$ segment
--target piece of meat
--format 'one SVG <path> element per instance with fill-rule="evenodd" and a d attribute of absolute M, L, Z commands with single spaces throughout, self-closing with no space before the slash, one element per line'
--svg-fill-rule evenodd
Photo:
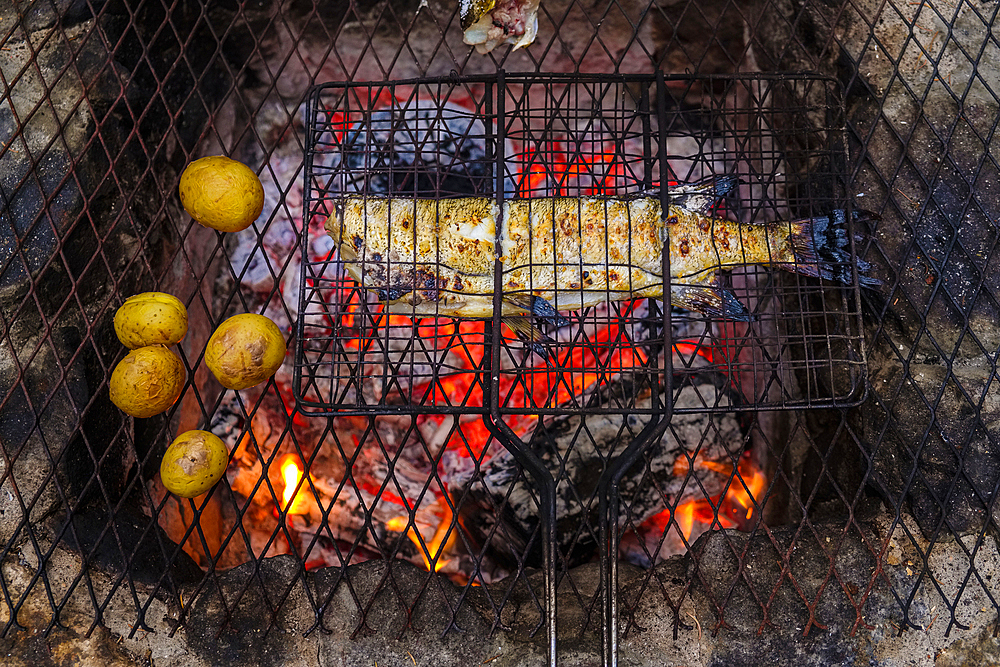
<path fill-rule="evenodd" d="M 537 13 L 540 0 L 501 0 L 497 4 L 470 2 L 462 7 L 465 30 L 463 41 L 467 44 L 475 46 L 477 51 L 482 54 L 488 53 L 501 44 L 509 43 L 514 45 L 514 50 L 531 44 L 537 32 Z"/>

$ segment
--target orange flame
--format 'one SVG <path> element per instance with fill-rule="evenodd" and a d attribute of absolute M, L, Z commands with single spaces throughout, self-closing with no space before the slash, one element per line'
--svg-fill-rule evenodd
<path fill-rule="evenodd" d="M 744 466 L 740 466 L 742 482 L 738 478 L 731 484 L 726 496 L 735 511 L 737 505 L 746 510 L 743 516 L 743 521 L 750 521 L 753 515 L 755 504 L 758 498 L 762 497 L 767 483 L 766 475 L 754 466 L 747 465 L 748 470 L 744 470 Z"/>
<path fill-rule="evenodd" d="M 457 530 L 449 532 L 452 523 L 453 513 L 446 499 L 441 499 L 439 503 L 443 510 L 443 515 L 440 520 L 431 539 L 423 543 L 413 526 L 409 525 L 409 517 L 405 515 L 391 518 L 385 525 L 387 529 L 396 532 L 406 531 L 406 535 L 416 547 L 422 557 L 426 570 L 431 571 L 431 561 L 435 560 L 433 571 L 438 572 L 451 561 L 442 557 L 444 553 L 453 547 L 457 536 Z"/>
<path fill-rule="evenodd" d="M 736 468 L 738 475 L 733 475 L 733 467 L 730 463 L 706 460 L 696 456 L 693 461 L 682 455 L 676 460 L 672 471 L 675 476 L 683 477 L 689 473 L 692 466 L 706 469 L 728 478 L 724 493 L 710 498 L 693 499 L 678 505 L 673 514 L 677 529 L 687 543 L 704 530 L 695 531 L 696 526 L 704 526 L 712 529 L 727 528 L 748 529 L 751 525 L 755 508 L 759 506 L 767 485 L 767 475 L 751 462 L 749 456 L 743 456 Z M 643 523 L 642 530 L 646 532 L 654 531 L 662 533 L 671 528 L 671 512 L 669 508 L 663 510 Z"/>
<path fill-rule="evenodd" d="M 678 506 L 675 515 L 677 519 L 677 523 L 685 540 L 690 540 L 693 531 L 694 523 L 694 515 L 698 501 L 689 501 Z M 665 510 L 669 514 L 669 510 Z"/>
<path fill-rule="evenodd" d="M 308 513 L 304 496 L 299 485 L 303 477 L 301 462 L 297 454 L 289 454 L 284 457 L 280 466 L 280 471 L 284 484 L 282 496 L 282 506 L 287 514 L 304 514 Z"/>

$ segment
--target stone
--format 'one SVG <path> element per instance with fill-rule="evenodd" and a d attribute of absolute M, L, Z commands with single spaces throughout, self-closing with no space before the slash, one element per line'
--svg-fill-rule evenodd
<path fill-rule="evenodd" d="M 17 558 L 8 556 L 0 568 L 5 588 L 19 604 L 16 620 L 17 624 L 7 635 L 0 639 L 0 650 L 4 656 L 2 664 L 14 667 L 43 667 L 68 664 L 80 665 L 84 667 L 128 667 L 139 664 L 139 656 L 128 651 L 104 625 L 98 624 L 92 628 L 94 613 L 83 586 L 76 588 L 76 594 L 69 594 L 64 602 L 63 597 L 68 591 L 82 563 L 79 558 L 64 551 L 56 551 L 50 558 L 46 571 L 49 586 L 28 588 L 37 571 L 37 563 L 34 567 L 25 556 L 31 556 L 30 549 L 20 551 Z M 51 602 L 47 591 L 62 605 L 58 626 L 51 627 Z M 0 604 L 0 625 L 11 621 L 9 607 Z"/>
<path fill-rule="evenodd" d="M 182 585 L 198 583 L 204 573 L 188 555 L 167 538 L 161 528 L 133 506 L 126 506 L 113 516 L 98 506 L 73 516 L 70 526 L 66 526 L 65 539 L 67 546 L 85 555 L 92 564 L 113 573 L 127 571 L 129 580 L 151 586 L 161 586 L 165 591 L 176 592 Z M 114 532 L 106 528 L 113 522 L 115 526 Z"/>
<path fill-rule="evenodd" d="M 0 144 L 9 147 L 0 153 L 0 196 L 4 204 L 0 211 L 0 287 L 16 284 L 43 268 L 56 249 L 57 242 L 75 220 L 83 204 L 77 182 L 70 177 L 73 159 L 86 140 L 88 114 L 78 101 L 84 94 L 80 79 L 60 73 L 69 65 L 71 55 L 61 39 L 46 39 L 44 34 L 21 32 L 25 40 L 7 46 L 0 68 L 5 80 L 14 82 L 0 103 Z M 52 141 L 58 135 L 63 141 Z"/>
<path fill-rule="evenodd" d="M 1000 104 L 983 102 L 959 107 L 950 96 L 934 90 L 919 111 L 912 99 L 892 100 L 880 111 L 872 100 L 858 101 L 851 115 L 859 132 L 873 131 L 856 189 L 866 195 L 866 206 L 876 206 L 880 198 L 894 203 L 883 211 L 874 236 L 877 247 L 870 248 L 868 259 L 880 267 L 877 273 L 884 283 L 879 292 L 886 311 L 884 335 L 894 344 L 914 348 L 922 355 L 939 358 L 979 356 L 1000 346 L 1000 331 L 995 324 L 1000 314 L 1000 266 L 991 253 L 992 242 L 1000 231 L 997 226 L 1000 176 L 988 162 L 981 171 L 974 166 L 979 157 L 1000 149 L 1000 140 L 992 139 L 986 144 L 976 136 L 983 123 L 997 114 Z M 939 140 L 940 124 L 957 117 L 947 147 Z M 887 192 L 884 180 L 902 158 L 903 164 Z M 905 131 L 909 137 L 905 152 L 895 133 L 893 127 Z M 938 157 L 947 151 L 948 159 L 940 164 Z M 931 186 L 927 177 L 934 174 Z"/>
<path fill-rule="evenodd" d="M 179 110 L 160 106 L 159 87 L 185 86 L 197 74 L 177 65 L 181 43 L 164 31 L 145 54 L 128 41 L 160 24 L 141 20 L 150 8 L 140 8 L 135 15 L 115 3 L 50 0 L 16 10 L 0 9 L 0 23 L 7 31 L 0 68 L 7 86 L 0 104 L 0 284 L 0 308 L 13 317 L 0 346 L 0 418 L 4 473 L 14 472 L 0 480 L 0 533 L 4 540 L 27 540 L 26 511 L 34 523 L 72 505 L 80 513 L 93 506 L 99 513 L 142 485 L 129 484 L 137 462 L 164 436 L 163 419 L 139 420 L 131 443 L 121 414 L 107 399 L 106 379 L 123 349 L 114 334 L 111 321 L 118 299 L 154 286 L 154 280 L 174 259 L 178 240 L 170 227 L 154 220 L 163 194 L 157 179 L 170 174 L 181 148 L 192 150 L 209 115 L 211 101 L 223 95 L 217 74 L 224 68 L 218 60 L 199 57 L 215 50 L 206 40 L 191 37 L 190 62 L 206 70 L 200 108 L 185 109 L 182 122 L 172 126 L 167 119 Z M 176 29 L 196 28 L 199 19 L 178 7 L 171 18 Z M 150 146 L 159 146 L 170 127 L 172 134 L 152 171 Z"/>
<path fill-rule="evenodd" d="M 294 556 L 281 556 L 262 560 L 258 569 L 251 562 L 222 574 L 195 603 L 187 624 L 188 646 L 194 659 L 209 664 L 225 663 L 236 666 L 363 664 L 404 664 L 413 659 L 419 664 L 480 664 L 492 649 L 487 626 L 467 605 L 453 619 L 451 611 L 459 600 L 459 591 L 446 579 L 397 560 L 390 571 L 383 561 L 371 561 L 339 571 L 331 568 L 306 575 Z M 461 630 L 441 637 L 442 630 L 455 626 Z M 386 578 L 391 576 L 394 585 L 386 586 Z M 278 626 L 268 630 L 273 617 Z M 226 625 L 219 634 L 220 621 Z"/>
<path fill-rule="evenodd" d="M 845 533 L 839 523 L 772 529 L 771 534 L 713 531 L 697 540 L 690 555 L 676 556 L 649 570 L 620 566 L 619 665 L 777 665 L 872 664 L 877 666 L 991 664 L 997 654 L 990 583 L 1000 577 L 1000 553 L 995 542 L 970 539 L 932 543 L 922 539 L 912 517 L 883 514 Z M 136 630 L 137 612 L 151 589 L 139 581 L 137 600 L 115 575 L 92 569 L 85 585 L 78 576 L 84 560 L 59 546 L 46 555 L 46 574 L 56 600 L 63 606 L 59 626 L 46 636 L 50 605 L 43 588 L 34 587 L 21 606 L 16 627 L 1 641 L 8 665 L 56 665 L 68 654 L 84 665 L 199 667 L 212 664 L 326 666 L 330 665 L 483 664 L 510 666 L 545 662 L 545 631 L 538 626 L 543 577 L 535 570 L 485 587 L 458 588 L 446 578 L 400 561 L 371 561 L 344 569 L 328 568 L 306 573 L 293 555 L 262 559 L 183 587 L 178 596 L 150 597 L 142 625 Z M 559 665 L 600 665 L 599 567 L 593 563 L 562 572 L 558 585 Z M 38 552 L 29 545 L 8 552 L 0 568 L 7 591 L 18 601 L 38 571 Z M 93 634 L 94 603 L 105 604 Z M 183 624 L 178 627 L 179 599 L 187 609 Z M 0 604 L 0 623 L 8 619 L 9 607 Z M 813 624 L 808 626 L 807 600 L 814 608 Z M 887 554 L 880 571 L 874 564 L 881 551 Z M 905 621 L 898 599 L 909 601 Z M 832 563 L 841 575 L 827 579 Z M 498 623 L 494 615 L 500 604 L 505 608 Z M 920 570 L 925 558 L 932 571 Z"/>
<path fill-rule="evenodd" d="M 80 334 L 73 326 L 54 329 L 48 341 L 38 334 L 39 327 L 27 316 L 11 328 L 11 334 L 0 346 L 0 388 L 7 400 L 0 412 L 1 449 L 0 470 L 0 540 L 18 542 L 28 538 L 25 528 L 28 522 L 41 524 L 57 509 L 62 501 L 58 488 L 72 485 L 70 470 L 58 463 L 71 459 L 67 451 L 76 431 L 82 408 L 87 402 L 88 384 L 81 363 L 64 366 L 69 358 L 66 349 L 80 345 Z M 51 370 L 63 366 L 66 370 L 61 380 Z M 109 486 L 115 477 L 109 473 Z M 77 439 L 77 446 L 86 447 Z"/>
<path fill-rule="evenodd" d="M 652 36 L 658 46 L 655 56 L 665 72 L 697 71 L 705 75 L 729 74 L 735 71 L 746 53 L 744 19 L 740 11 L 730 4 L 722 2 L 704 2 L 700 11 L 692 13 L 684 2 L 661 3 L 658 12 L 651 14 Z M 717 39 L 705 40 L 701 38 L 708 33 L 717 34 Z"/>
<path fill-rule="evenodd" d="M 876 432 L 883 441 L 874 452 L 874 484 L 895 504 L 907 500 L 925 536 L 937 535 L 939 539 L 950 539 L 950 533 L 967 534 L 981 532 L 988 521 L 1000 522 L 1000 506 L 992 499 L 1000 477 L 1000 388 L 990 366 L 971 365 L 946 367 L 938 364 L 911 364 L 907 372 L 900 366 L 892 363 L 874 367 L 870 378 L 874 392 L 895 399 L 870 406 L 865 425 L 867 440 L 873 441 Z"/>
<path fill-rule="evenodd" d="M 106 0 L 47 0 L 43 2 L 35 2 L 20 7 L 13 3 L 6 3 L 0 9 L 0 25 L 9 26 L 13 23 L 19 24 L 25 30 L 32 32 L 60 27 L 64 29 L 89 19 L 106 4 Z"/>
<path fill-rule="evenodd" d="M 1000 639 L 996 631 L 996 623 L 984 627 L 978 635 L 961 639 L 950 646 L 945 647 L 935 658 L 935 667 L 962 667 L 966 665 L 981 665 L 1000 664 Z"/>
<path fill-rule="evenodd" d="M 883 215 L 867 257 L 881 268 L 887 343 L 914 348 L 920 354 L 935 357 L 977 357 L 1000 345 L 1000 330 L 995 326 L 1000 309 L 995 285 L 1000 284 L 1000 266 L 991 255 L 992 240 L 997 236 L 999 180 L 996 167 L 982 157 L 996 152 L 998 140 L 991 132 L 999 106 L 1000 75 L 994 71 L 980 72 L 965 54 L 984 50 L 979 58 L 997 58 L 1000 51 L 989 39 L 990 25 L 977 11 L 963 5 L 946 24 L 940 15 L 903 4 L 898 11 L 881 11 L 879 3 L 865 1 L 845 16 L 844 57 L 857 63 L 855 85 L 847 92 L 848 128 L 853 140 L 861 139 L 866 143 L 853 149 L 859 167 L 854 191 L 865 196 L 859 203 Z M 935 56 L 933 68 L 912 36 L 917 31 L 931 36 L 942 29 L 949 35 Z"/>
<path fill-rule="evenodd" d="M 655 665 L 663 664 L 748 666 L 761 664 L 823 666 L 831 664 L 911 665 L 934 666 L 934 656 L 991 655 L 997 642 L 990 635 L 995 620 L 989 582 L 1000 573 L 1000 554 L 992 540 L 976 559 L 977 576 L 969 580 L 967 551 L 974 542 L 932 544 L 912 535 L 916 527 L 906 514 L 897 521 L 884 514 L 845 533 L 838 524 L 813 524 L 810 531 L 796 531 L 795 527 L 772 530 L 769 535 L 719 531 L 706 534 L 695 543 L 689 556 L 677 557 L 657 566 L 649 577 L 634 579 L 626 589 L 626 599 L 641 599 L 625 638 L 620 639 L 620 664 Z M 882 544 L 899 555 L 883 563 L 881 573 L 875 566 Z M 917 563 L 927 557 L 934 567 L 935 586 Z M 958 621 L 971 629 L 959 633 L 946 619 L 953 607 Z M 909 598 L 908 626 L 898 601 Z M 837 568 L 838 576 L 827 579 L 831 564 Z M 811 624 L 806 602 L 814 607 Z"/>

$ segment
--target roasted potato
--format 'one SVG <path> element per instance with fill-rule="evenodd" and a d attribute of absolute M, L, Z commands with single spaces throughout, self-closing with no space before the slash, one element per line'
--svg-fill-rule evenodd
<path fill-rule="evenodd" d="M 179 185 L 179 197 L 184 208 L 193 219 L 204 226 L 224 232 L 237 232 L 247 228 L 259 217 L 263 209 L 264 193 L 262 185 L 256 174 L 244 164 L 223 156 L 212 156 L 199 159 L 189 164 L 182 174 Z"/>
<path fill-rule="evenodd" d="M 183 364 L 178 356 L 165 347 L 157 345 L 143 347 L 132 351 L 117 365 L 112 374 L 110 382 L 110 397 L 113 403 L 124 412 L 132 416 L 144 418 L 159 414 L 170 408 L 180 396 L 184 385 L 186 374 Z"/>
<path fill-rule="evenodd" d="M 208 340 L 205 356 L 206 365 L 224 387 L 236 390 L 246 389 L 265 381 L 273 375 L 283 362 L 286 351 L 285 338 L 275 323 L 263 315 L 246 313 L 234 316 L 223 322 Z"/>
<path fill-rule="evenodd" d="M 119 340 L 131 350 L 151 345 L 173 346 L 184 338 L 188 327 L 188 316 L 184 304 L 174 296 L 163 292 L 146 292 L 130 296 L 117 311 L 114 318 L 114 327 Z"/>
<path fill-rule="evenodd" d="M 160 466 L 161 481 L 166 489 L 175 495 L 186 498 L 192 498 L 208 491 L 221 479 L 227 468 L 229 452 L 222 440 L 210 432 L 199 430 L 192 430 L 181 434 L 172 442 L 165 453 Z"/>

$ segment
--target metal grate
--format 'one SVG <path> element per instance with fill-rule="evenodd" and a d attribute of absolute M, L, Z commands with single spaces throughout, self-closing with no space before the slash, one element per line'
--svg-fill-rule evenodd
<path fill-rule="evenodd" d="M 396 197 L 396 207 L 419 198 L 488 197 L 498 203 L 558 196 L 594 199 L 660 197 L 660 183 L 683 184 L 714 176 L 736 176 L 743 184 L 706 214 L 752 223 L 826 215 L 850 205 L 843 191 L 844 151 L 841 102 L 835 80 L 806 76 L 700 79 L 696 77 L 511 75 L 382 83 L 325 84 L 312 92 L 308 109 L 304 205 L 307 215 L 296 360 L 296 396 L 303 411 L 319 414 L 354 412 L 365 414 L 427 412 L 506 415 L 619 412 L 649 413 L 627 397 L 600 396 L 610 379 L 625 373 L 677 396 L 708 371 L 730 378 L 741 397 L 741 410 L 854 405 L 863 397 L 864 360 L 856 275 L 848 285 L 775 276 L 747 260 L 745 265 L 722 263 L 722 284 L 751 309 L 752 322 L 735 322 L 690 311 L 671 314 L 670 305 L 604 289 L 603 304 L 576 311 L 541 344 L 525 345 L 501 324 L 500 307 L 488 328 L 435 318 L 438 312 L 402 308 L 393 316 L 347 274 L 323 227 L 349 195 Z M 494 374 L 492 407 L 477 394 L 446 388 L 469 373 L 476 387 L 486 387 Z M 732 411 L 732 403 L 705 395 L 699 404 L 674 407 L 680 412 Z M 774 99 L 820 99 L 818 105 L 772 109 Z M 699 106 L 685 103 L 692 90 L 714 90 Z M 855 272 L 856 256 L 845 253 L 840 268 Z M 583 301 L 583 283 L 575 294 L 566 289 L 561 299 Z M 815 126 L 793 121 L 799 115 L 826 119 Z M 496 303 L 513 298 L 509 281 Z M 617 270 L 637 270 L 627 257 Z M 626 233 L 608 244 L 629 245 Z M 566 311 L 556 291 L 554 309 Z M 805 164 L 813 166 L 807 173 L 791 171 Z M 412 273 L 417 266 L 388 269 Z"/>

